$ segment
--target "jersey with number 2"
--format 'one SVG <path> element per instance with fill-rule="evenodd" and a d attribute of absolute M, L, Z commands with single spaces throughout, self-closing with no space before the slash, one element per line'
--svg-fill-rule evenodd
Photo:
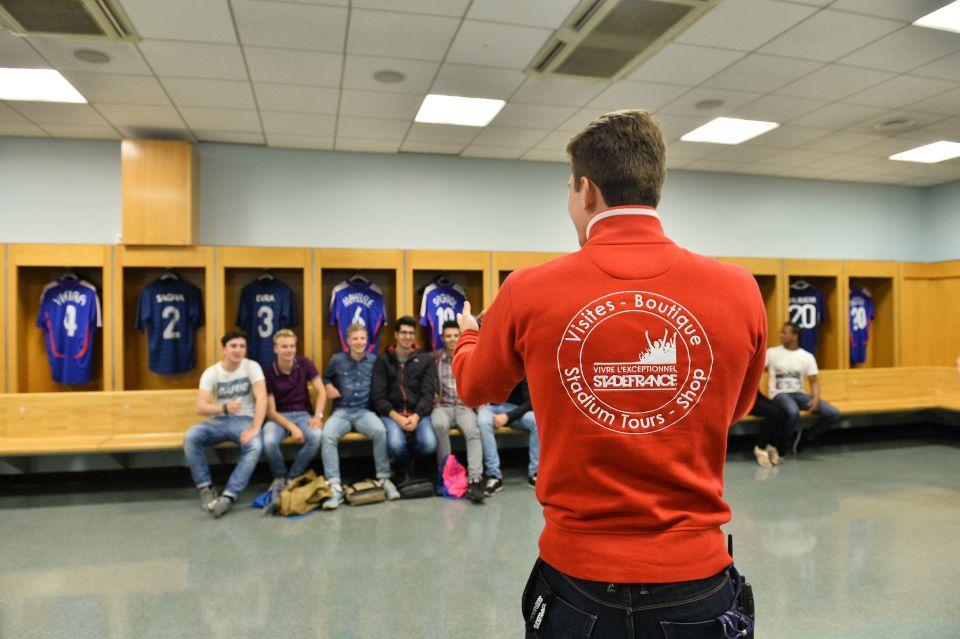
<path fill-rule="evenodd" d="M 202 298 L 199 288 L 188 282 L 180 279 L 158 279 L 144 287 L 140 295 L 135 323 L 135 329 L 147 332 L 149 370 L 162 375 L 173 375 L 191 370 L 195 367 L 194 346 L 194 330 L 203 325 Z"/>
<path fill-rule="evenodd" d="M 241 292 L 236 325 L 247 333 L 248 341 L 248 357 L 259 363 L 264 369 L 274 363 L 276 357 L 273 348 L 273 336 L 279 329 L 294 327 L 297 323 L 293 291 L 287 284 L 278 280 L 266 281 L 256 280 L 243 287 Z"/>
<path fill-rule="evenodd" d="M 49 283 L 42 291 L 37 323 L 44 333 L 48 358 L 53 378 L 57 383 L 72 384 L 83 384 L 91 380 L 91 373 L 94 330 L 102 325 L 100 302 L 94 286 L 83 280 L 62 280 Z"/>
<path fill-rule="evenodd" d="M 420 314 L 420 324 L 430 328 L 431 350 L 443 348 L 442 333 L 443 322 L 456 320 L 456 315 L 462 311 L 466 297 L 465 291 L 459 284 L 445 285 L 431 283 L 424 291 Z"/>

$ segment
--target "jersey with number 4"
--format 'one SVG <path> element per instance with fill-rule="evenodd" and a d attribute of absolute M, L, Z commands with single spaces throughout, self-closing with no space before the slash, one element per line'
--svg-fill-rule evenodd
<path fill-rule="evenodd" d="M 134 325 L 136 329 L 147 333 L 149 370 L 162 375 L 173 375 L 191 370 L 195 367 L 194 346 L 194 330 L 203 324 L 202 296 L 199 289 L 189 282 L 179 279 L 159 279 L 147 285 L 141 292 Z"/>
<path fill-rule="evenodd" d="M 818 289 L 806 282 L 797 282 L 790 285 L 790 293 L 788 311 L 789 321 L 798 325 L 800 329 L 799 343 L 800 347 L 812 354 L 817 352 L 819 332 L 819 324 L 827 319 L 827 312 L 822 293 Z"/>
<path fill-rule="evenodd" d="M 462 311 L 466 297 L 465 291 L 459 284 L 445 285 L 437 283 L 432 283 L 425 288 L 420 313 L 420 324 L 430 328 L 431 350 L 436 350 L 443 348 L 442 333 L 442 326 L 447 321 L 456 320 L 456 315 Z"/>
<path fill-rule="evenodd" d="M 863 364 L 867 358 L 867 347 L 870 337 L 870 325 L 875 316 L 874 307 L 871 296 L 863 288 L 854 286 L 850 290 L 849 308 L 850 312 L 850 364 Z"/>
<path fill-rule="evenodd" d="M 242 288 L 241 292 L 236 325 L 247 333 L 248 345 L 248 358 L 258 362 L 263 369 L 272 365 L 276 358 L 273 348 L 273 336 L 279 329 L 294 327 L 297 323 L 293 290 L 286 284 L 278 280 L 266 281 L 255 280 Z"/>
<path fill-rule="evenodd" d="M 376 284 L 353 284 L 343 281 L 332 290 L 330 305 L 330 324 L 337 326 L 341 347 L 344 352 L 349 351 L 346 332 L 348 327 L 353 324 L 359 324 L 366 327 L 368 332 L 368 343 L 367 352 L 376 353 L 386 317 L 382 290 Z"/>
<path fill-rule="evenodd" d="M 95 328 L 102 326 L 102 320 L 100 302 L 94 286 L 83 280 L 61 280 L 47 284 L 41 295 L 37 324 L 44 334 L 49 363 L 53 378 L 57 383 L 72 384 L 84 384 L 91 379 L 92 356 Z"/>

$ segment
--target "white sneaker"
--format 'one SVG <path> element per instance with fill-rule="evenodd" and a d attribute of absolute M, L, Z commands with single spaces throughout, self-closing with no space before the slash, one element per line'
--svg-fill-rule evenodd
<path fill-rule="evenodd" d="M 781 462 L 781 458 L 777 449 L 776 446 L 769 445 L 765 448 L 771 463 L 775 466 L 778 466 Z"/>
<path fill-rule="evenodd" d="M 766 449 L 761 449 L 756 445 L 753 450 L 756 459 L 758 463 L 762 468 L 769 469 L 773 467 L 773 465 Z"/>
<path fill-rule="evenodd" d="M 390 501 L 397 500 L 401 498 L 401 496 L 397 488 L 389 478 L 381 480 L 382 485 L 385 491 L 386 500 Z"/>
<path fill-rule="evenodd" d="M 324 510 L 333 510 L 338 508 L 344 501 L 344 495 L 342 487 L 339 485 L 333 485 L 333 493 L 331 497 L 324 501 L 321 507 Z"/>

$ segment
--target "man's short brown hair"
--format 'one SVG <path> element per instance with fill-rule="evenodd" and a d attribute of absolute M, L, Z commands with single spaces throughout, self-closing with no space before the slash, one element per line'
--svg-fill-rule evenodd
<path fill-rule="evenodd" d="M 580 191 L 580 177 L 586 177 L 597 185 L 606 203 L 611 207 L 633 204 L 657 207 L 665 176 L 665 142 L 659 125 L 649 111 L 634 109 L 617 111 L 600 116 L 573 137 L 567 145 L 566 152 L 571 156 L 574 190 Z"/>

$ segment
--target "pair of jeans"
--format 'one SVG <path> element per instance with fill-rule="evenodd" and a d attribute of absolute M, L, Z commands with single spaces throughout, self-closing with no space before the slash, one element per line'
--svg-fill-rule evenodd
<path fill-rule="evenodd" d="M 430 416 L 421 417 L 415 430 L 411 433 L 405 431 L 391 418 L 387 416 L 381 416 L 380 418 L 386 430 L 387 438 L 387 448 L 390 458 L 401 466 L 409 464 L 416 457 L 421 457 L 434 454 L 437 448 L 437 441 Z M 412 433 L 412 442 L 408 442 L 408 437 Z"/>
<path fill-rule="evenodd" d="M 769 445 L 780 446 L 786 418 L 784 410 L 774 402 L 763 395 L 758 393 L 756 401 L 749 414 L 762 418 L 755 445 L 761 449 L 765 449 Z M 781 449 L 781 453 L 786 452 Z"/>
<path fill-rule="evenodd" d="M 485 472 L 489 477 L 502 478 L 502 472 L 500 468 L 500 460 L 498 452 L 493 419 L 495 415 L 511 413 L 518 405 L 507 402 L 500 404 L 488 404 L 478 409 L 478 423 L 481 433 Z M 529 431 L 529 454 L 528 475 L 532 477 L 537 475 L 539 459 L 539 440 L 536 422 L 533 411 L 528 411 L 518 420 L 513 421 L 508 425 Z"/>
<path fill-rule="evenodd" d="M 787 414 L 781 441 L 782 451 L 789 451 L 796 433 L 800 412 L 805 409 L 812 399 L 811 395 L 804 393 L 780 393 L 774 397 L 772 401 Z M 835 407 L 821 399 L 815 412 L 819 417 L 815 424 L 807 431 L 806 437 L 811 440 L 821 435 L 840 421 L 841 413 Z"/>
<path fill-rule="evenodd" d="M 536 631 L 527 630 L 526 639 L 570 638 L 575 639 L 722 639 L 726 637 L 722 623 L 716 620 L 735 605 L 736 590 L 729 568 L 705 579 L 673 583 L 627 584 L 596 582 L 570 577 L 539 560 L 531 574 L 523 596 L 522 611 L 525 621 L 538 627 Z M 537 621 L 544 602 L 547 608 Z"/>
<path fill-rule="evenodd" d="M 438 443 L 437 448 L 438 463 L 443 463 L 444 458 L 451 453 L 451 445 L 449 431 L 454 426 L 459 427 L 466 441 L 467 471 L 468 481 L 474 481 L 482 479 L 483 469 L 483 449 L 481 436 L 477 421 L 477 416 L 474 410 L 461 404 L 454 406 L 438 406 L 433 409 L 431 419 Z"/>
<path fill-rule="evenodd" d="M 378 417 L 371 410 L 359 408 L 355 409 L 341 408 L 335 410 L 325 423 L 321 434 L 323 467 L 327 481 L 332 484 L 341 484 L 338 443 L 352 428 L 368 437 L 372 443 L 377 479 L 387 479 L 392 476 L 387 451 L 386 430 Z"/>
<path fill-rule="evenodd" d="M 285 418 L 294 424 L 304 433 L 304 443 L 301 447 L 288 474 L 281 448 L 281 441 L 288 436 L 287 430 L 277 422 L 267 421 L 262 430 L 264 453 L 274 479 L 296 478 L 305 473 L 316 457 L 321 445 L 321 430 L 311 427 L 309 423 L 312 417 L 308 412 L 301 411 L 279 413 Z"/>
<path fill-rule="evenodd" d="M 204 449 L 228 441 L 239 445 L 242 431 L 252 426 L 252 417 L 236 415 L 218 415 L 193 426 L 185 433 L 183 446 L 186 458 L 195 486 L 201 488 L 212 485 L 210 473 Z M 245 445 L 241 447 L 241 458 L 230 476 L 223 492 L 227 496 L 236 499 L 249 482 L 259 460 L 263 447 L 263 439 L 259 435 L 254 437 Z"/>

